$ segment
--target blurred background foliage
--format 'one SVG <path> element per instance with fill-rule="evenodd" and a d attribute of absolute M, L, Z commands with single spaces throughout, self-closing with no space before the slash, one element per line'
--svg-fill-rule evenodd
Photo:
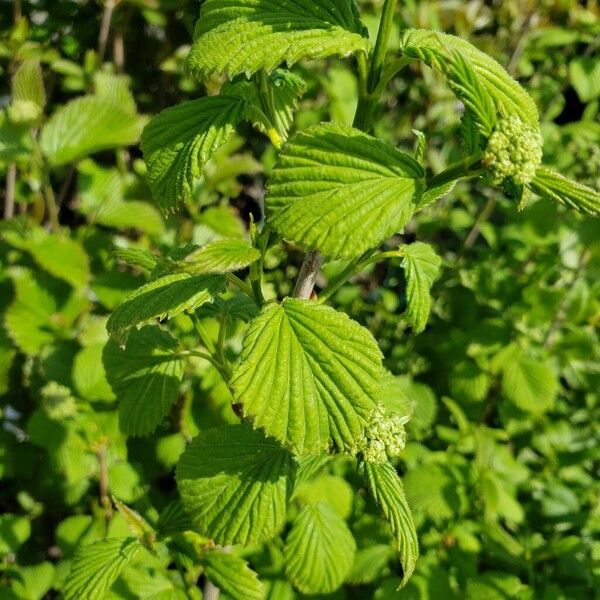
<path fill-rule="evenodd" d="M 234 420 L 229 393 L 213 367 L 199 359 L 188 371 L 168 421 L 150 438 L 128 438 L 120 432 L 114 394 L 102 361 L 108 313 L 148 276 L 143 267 L 129 268 L 121 258 L 127 249 L 152 249 L 165 253 L 188 242 L 199 244 L 225 236 L 246 236 L 250 219 L 260 220 L 264 181 L 277 157 L 267 138 L 245 126 L 218 154 L 197 186 L 192 204 L 165 218 L 152 203 L 136 138 L 148 117 L 171 105 L 219 90 L 218 78 L 202 85 L 182 72 L 200 4 L 184 0 L 19 0 L 0 2 L 0 168 L 3 215 L 0 234 L 0 598 L 57 598 L 76 548 L 95 540 L 127 531 L 126 518 L 111 505 L 111 494 L 154 523 L 176 495 L 172 469 L 188 440 L 205 428 Z M 413 578 L 401 593 L 394 593 L 400 580 L 388 533 L 363 493 L 352 497 L 346 481 L 358 482 L 351 463 L 337 458 L 305 493 L 328 503 L 349 522 L 359 548 L 347 585 L 328 598 L 370 599 L 533 598 L 574 600 L 600 597 L 600 341 L 600 224 L 538 199 L 518 213 L 512 202 L 479 180 L 461 183 L 453 193 L 418 216 L 396 242 L 427 241 L 443 258 L 442 274 L 433 287 L 433 311 L 427 331 L 415 337 L 406 323 L 403 271 L 391 262 L 373 267 L 336 292 L 335 303 L 372 330 L 395 377 L 394 398 L 415 405 L 407 449 L 398 464 L 417 521 L 422 554 Z M 600 188 L 600 5 L 596 0 L 404 1 L 397 14 L 397 27 L 424 27 L 461 35 L 498 59 L 534 95 L 542 116 L 545 162 L 582 182 Z M 412 66 L 389 85 L 376 118 L 376 134 L 408 151 L 415 149 L 415 129 L 426 133 L 428 167 L 437 172 L 458 158 L 459 105 L 439 76 L 425 67 Z M 352 62 L 333 59 L 295 66 L 308 87 L 295 119 L 296 128 L 331 119 L 350 124 L 358 96 Z M 199 572 L 185 562 L 180 547 L 195 542 L 180 534 L 162 556 L 144 557 L 125 570 L 108 598 L 193 598 Z M 303 597 L 278 577 L 284 560 L 277 542 L 247 549 L 245 556 L 268 584 L 269 599 Z M 270 294 L 289 294 L 302 259 L 302 249 L 279 245 L 268 253 L 266 268 Z M 43 88 L 23 97 L 17 74 L 22 61 L 39 61 Z M 236 355 L 249 308 L 239 305 L 239 320 L 230 320 L 228 351 Z M 94 109 L 74 128 L 64 128 L 65 110 L 81 111 L 80 96 Z M 361 10 L 369 27 L 375 31 L 381 2 L 362 1 Z M 180 340 L 192 335 L 189 318 L 175 318 L 171 329 Z M 219 316 L 206 310 L 206 330 L 216 333 Z M 344 265 L 327 264 L 321 286 Z M 53 140 L 36 135 L 42 125 L 55 128 Z M 116 125 L 102 106 L 125 113 Z"/>

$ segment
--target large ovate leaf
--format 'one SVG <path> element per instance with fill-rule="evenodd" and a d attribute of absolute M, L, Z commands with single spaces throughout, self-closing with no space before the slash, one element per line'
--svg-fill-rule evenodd
<path fill-rule="evenodd" d="M 507 115 L 518 115 L 522 121 L 537 129 L 539 125 L 539 115 L 535 102 L 495 59 L 481 51 L 464 39 L 451 35 L 423 29 L 408 29 L 403 33 L 400 46 L 403 54 L 423 61 L 428 65 L 442 72 L 452 82 L 464 83 L 464 78 L 457 74 L 455 68 L 461 68 L 461 61 L 455 61 L 458 54 L 472 68 L 478 80 L 487 90 L 496 107 L 497 111 Z M 461 90 L 454 88 L 460 94 Z"/>
<path fill-rule="evenodd" d="M 260 258 L 260 251 L 252 247 L 250 243 L 242 239 L 236 238 L 229 238 L 215 241 L 193 251 L 177 264 L 177 269 L 192 274 L 222 274 L 239 270 L 249 266 Z"/>
<path fill-rule="evenodd" d="M 220 95 L 187 102 L 170 108 L 162 112 L 151 120 L 142 133 L 141 146 L 148 169 L 148 180 L 155 200 L 165 210 L 173 210 L 178 202 L 189 200 L 197 180 L 202 174 L 206 163 L 234 132 L 236 127 L 244 117 L 247 103 L 243 97 L 232 95 Z"/>
<path fill-rule="evenodd" d="M 223 426 L 202 432 L 188 447 L 180 459 L 177 468 L 177 483 L 184 505 L 195 525 L 204 534 L 220 544 L 248 544 L 268 539 L 276 534 L 283 526 L 295 466 L 291 455 L 276 442 L 265 437 L 263 433 L 244 424 Z"/>
<path fill-rule="evenodd" d="M 402 586 L 406 583 L 412 574 L 419 554 L 418 539 L 411 511 L 407 501 L 401 481 L 393 467 L 389 464 L 374 464 L 366 462 L 360 465 L 369 490 L 375 501 L 379 506 L 385 518 L 389 523 L 395 541 L 403 571 Z"/>
<path fill-rule="evenodd" d="M 142 547 L 136 538 L 109 538 L 90 545 L 82 547 L 75 556 L 63 590 L 65 600 L 103 600 L 110 588 L 126 565 L 132 561 Z"/>
<path fill-rule="evenodd" d="M 584 185 L 564 177 L 552 169 L 545 167 L 539 167 L 532 182 L 530 184 L 531 189 L 539 195 L 545 198 L 556 202 L 587 215 L 596 216 L 600 216 L 600 192 Z"/>
<path fill-rule="evenodd" d="M 241 558 L 224 552 L 209 552 L 203 557 L 202 562 L 208 579 L 232 600 L 264 600 L 264 589 L 255 572 L 249 567 L 247 562 Z"/>
<path fill-rule="evenodd" d="M 331 123 L 312 127 L 295 135 L 284 149 L 269 181 L 266 202 L 267 220 L 283 237 L 311 249 L 318 249 L 326 255 L 338 258 L 353 258 L 376 246 L 393 234 L 402 230 L 415 211 L 421 197 L 423 169 L 412 157 L 379 140 L 353 128 Z"/>
<path fill-rule="evenodd" d="M 151 323 L 158 319 L 169 319 L 182 312 L 190 311 L 207 302 L 212 301 L 213 297 L 225 289 L 225 282 L 222 277 L 213 275 L 201 275 L 193 276 L 186 273 L 175 273 L 161 277 L 142 286 L 122 302 L 111 315 L 107 323 L 107 329 L 112 338 L 120 344 L 125 342 L 131 328 Z"/>
<path fill-rule="evenodd" d="M 403 258 L 402 266 L 405 272 L 407 281 L 407 315 L 409 322 L 417 334 L 425 329 L 431 308 L 431 299 L 430 290 L 433 282 L 439 274 L 441 263 L 441 259 L 428 244 L 417 242 L 402 247 L 401 251 Z"/>
<path fill-rule="evenodd" d="M 207 0 L 203 5 L 195 30 L 193 47 L 188 57 L 188 66 L 192 72 L 206 76 L 215 71 L 233 76 L 241 73 L 252 74 L 264 68 L 269 73 L 285 61 L 289 66 L 303 58 L 322 58 L 333 55 L 347 55 L 354 51 L 368 49 L 368 43 L 354 0 L 283 0 Z"/>
<path fill-rule="evenodd" d="M 57 165 L 73 162 L 98 151 L 135 144 L 138 140 L 144 124 L 144 119 L 130 110 L 130 106 L 124 106 L 109 97 L 98 95 L 90 95 L 75 99 L 60 107 L 43 127 L 40 140 L 42 151 L 52 164 Z"/>
<path fill-rule="evenodd" d="M 332 445 L 340 449 L 352 448 L 362 433 L 367 417 L 375 405 L 374 396 L 379 387 L 382 375 L 381 353 L 371 333 L 344 314 L 309 301 L 287 298 L 281 304 L 269 303 L 250 325 L 244 340 L 242 353 L 231 382 L 236 401 L 242 404 L 244 412 L 255 424 L 299 454 L 320 450 Z"/>
<path fill-rule="evenodd" d="M 108 380 L 120 404 L 119 417 L 120 426 L 123 432 L 132 435 L 145 435 L 151 433 L 164 419 L 173 404 L 177 399 L 185 365 L 184 360 L 177 356 L 177 342 L 167 333 L 156 327 L 146 327 L 131 334 L 124 350 L 120 349 L 115 342 L 108 342 L 103 353 L 103 360 Z"/>
<path fill-rule="evenodd" d="M 327 504 L 318 503 L 305 506 L 294 520 L 291 530 L 287 537 L 285 549 L 286 572 L 295 587 L 306 594 L 331 593 L 341 586 L 353 564 L 356 548 L 356 543 L 344 520 Z"/>

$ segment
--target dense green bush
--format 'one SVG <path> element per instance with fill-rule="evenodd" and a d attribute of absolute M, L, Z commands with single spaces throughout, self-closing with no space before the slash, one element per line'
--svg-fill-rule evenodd
<path fill-rule="evenodd" d="M 503 598 L 588 599 L 600 594 L 599 448 L 600 324 L 600 122 L 600 12 L 596 3 L 507 1 L 491 7 L 475 0 L 463 3 L 330 0 L 206 0 L 200 4 L 179 0 L 38 1 L 2 5 L 0 51 L 4 107 L 0 115 L 0 173 L 4 180 L 0 252 L 0 598 L 272 599 Z"/>

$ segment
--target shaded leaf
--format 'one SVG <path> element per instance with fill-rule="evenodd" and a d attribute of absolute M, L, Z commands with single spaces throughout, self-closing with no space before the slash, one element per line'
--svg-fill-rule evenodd
<path fill-rule="evenodd" d="M 263 587 L 256 573 L 249 567 L 247 562 L 241 558 L 228 553 L 218 552 L 209 552 L 203 556 L 202 561 L 208 579 L 225 594 L 233 600 L 263 600 L 264 596 Z"/>

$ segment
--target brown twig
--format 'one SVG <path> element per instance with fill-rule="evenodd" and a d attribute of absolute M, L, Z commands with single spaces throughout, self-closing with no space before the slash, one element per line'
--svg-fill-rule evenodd
<path fill-rule="evenodd" d="M 10 163 L 7 169 L 6 181 L 5 198 L 3 215 L 5 220 L 9 220 L 14 216 L 15 200 L 16 175 L 17 173 L 16 164 Z"/>
<path fill-rule="evenodd" d="M 103 62 L 106 51 L 113 13 L 116 4 L 115 0 L 105 0 L 98 40 L 98 51 L 99 61 Z"/>
<path fill-rule="evenodd" d="M 464 245 L 465 248 L 471 248 L 475 243 L 480 234 L 482 226 L 490 217 L 497 203 L 497 196 L 491 196 L 479 214 L 474 225 L 465 240 Z"/>
<path fill-rule="evenodd" d="M 307 253 L 304 259 L 293 294 L 294 298 L 309 299 L 313 292 L 316 281 L 323 263 L 323 257 L 316 249 Z"/>

